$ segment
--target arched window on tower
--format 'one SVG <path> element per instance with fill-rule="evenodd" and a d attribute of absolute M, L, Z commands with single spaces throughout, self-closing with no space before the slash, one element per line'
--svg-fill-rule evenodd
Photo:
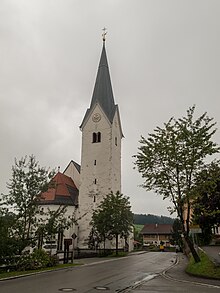
<path fill-rule="evenodd" d="M 99 131 L 97 134 L 97 139 L 98 141 L 96 142 L 101 142 L 101 133 Z"/>
<path fill-rule="evenodd" d="M 92 142 L 95 143 L 97 142 L 97 135 L 94 131 L 93 133 Z"/>
<path fill-rule="evenodd" d="M 92 141 L 93 143 L 97 143 L 101 142 L 101 132 L 95 133 L 94 131 L 92 137 Z"/>

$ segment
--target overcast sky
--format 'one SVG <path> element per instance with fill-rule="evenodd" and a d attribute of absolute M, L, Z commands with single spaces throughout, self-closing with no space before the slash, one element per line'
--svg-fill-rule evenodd
<path fill-rule="evenodd" d="M 81 133 L 79 128 L 86 110 L 90 104 L 102 46 L 101 36 L 103 26 L 108 29 L 106 47 L 115 101 L 119 106 L 124 136 L 122 150 L 122 192 L 130 197 L 133 212 L 162 215 L 170 215 L 166 207 L 170 204 L 159 196 L 138 187 L 142 182 L 141 177 L 134 168 L 132 155 L 137 154 L 138 142 L 141 135 L 146 136 L 173 116 L 177 118 L 185 115 L 187 109 L 195 103 L 197 116 L 206 111 L 217 123 L 217 127 L 220 128 L 220 0 L 35 0 L 0 0 L 0 167 L 0 192 L 7 192 L 6 183 L 11 177 L 11 167 L 14 163 L 14 158 L 19 159 L 24 156 L 34 154 L 41 166 L 56 168 L 60 166 L 62 172 L 72 159 L 80 164 Z M 216 142 L 220 144 L 220 129 L 215 138 Z"/>

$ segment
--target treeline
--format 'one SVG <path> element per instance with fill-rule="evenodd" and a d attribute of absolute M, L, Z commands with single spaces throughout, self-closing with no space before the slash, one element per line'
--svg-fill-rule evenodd
<path fill-rule="evenodd" d="M 175 219 L 174 219 L 170 217 L 164 216 L 160 216 L 148 214 L 134 214 L 134 224 L 138 224 L 142 225 L 147 224 L 173 224 L 173 223 Z"/>

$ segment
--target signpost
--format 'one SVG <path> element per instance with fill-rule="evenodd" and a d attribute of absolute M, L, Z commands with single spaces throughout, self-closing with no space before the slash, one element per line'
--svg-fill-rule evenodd
<path fill-rule="evenodd" d="M 72 262 L 73 264 L 74 256 L 74 248 L 75 240 L 77 237 L 77 236 L 74 232 L 72 236 L 71 236 L 73 240 L 72 243 Z"/>
<path fill-rule="evenodd" d="M 197 249 L 198 245 L 198 243 L 197 234 L 201 234 L 202 232 L 202 230 L 199 225 L 190 225 L 190 232 L 192 235 L 193 243 L 196 249 Z"/>

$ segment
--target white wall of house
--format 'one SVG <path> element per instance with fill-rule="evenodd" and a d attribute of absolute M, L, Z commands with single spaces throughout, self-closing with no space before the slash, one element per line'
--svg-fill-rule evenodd
<path fill-rule="evenodd" d="M 69 228 L 64 230 L 63 235 L 63 241 L 64 243 L 64 239 L 72 239 L 72 235 L 75 233 L 77 233 L 77 227 L 74 222 Z M 53 211 L 57 211 L 60 206 L 58 205 L 49 204 L 47 205 L 42 205 L 41 207 L 44 213 L 48 214 L 48 210 Z M 74 206 L 68 206 L 66 211 L 65 216 L 66 217 L 70 216 L 71 217 L 75 215 L 76 213 L 76 207 Z M 52 253 L 56 253 L 57 248 L 58 234 L 57 234 L 53 237 L 54 245 L 53 243 L 54 248 L 52 252 Z M 47 247 L 46 239 L 44 239 L 44 243 L 43 248 Z M 41 218 L 46 220 L 47 216 L 47 215 L 43 216 L 40 216 Z M 76 239 L 74 244 L 75 248 L 77 246 Z M 73 248 L 71 244 L 70 249 L 72 249 Z M 46 248 L 46 250 L 50 250 L 50 248 Z"/>
<path fill-rule="evenodd" d="M 71 161 L 65 171 L 64 174 L 69 177 L 72 178 L 72 179 L 74 182 L 77 188 L 78 189 L 79 189 L 80 183 L 80 174 L 74 165 L 75 164 Z"/>

